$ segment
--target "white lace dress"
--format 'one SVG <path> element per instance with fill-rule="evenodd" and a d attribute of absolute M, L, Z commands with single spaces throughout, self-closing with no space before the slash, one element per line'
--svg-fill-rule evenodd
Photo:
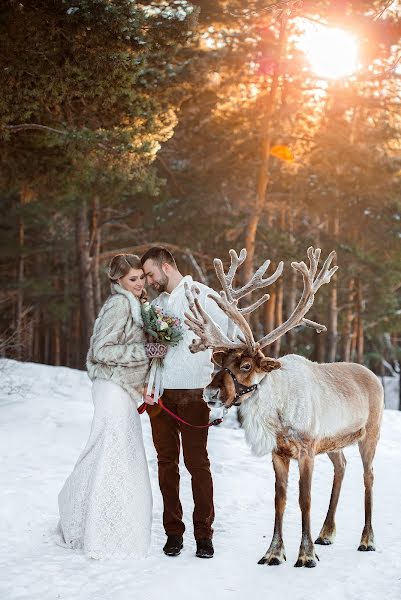
<path fill-rule="evenodd" d="M 72 472 L 66 481 L 59 495 L 60 521 L 58 527 L 59 544 L 69 548 L 80 549 L 89 557 L 98 559 L 107 558 L 146 557 L 150 546 L 152 513 L 152 496 L 148 469 L 143 441 L 140 417 L 134 401 L 122 387 L 111 381 L 98 379 L 93 382 L 92 392 L 95 411 L 89 439 Z"/>

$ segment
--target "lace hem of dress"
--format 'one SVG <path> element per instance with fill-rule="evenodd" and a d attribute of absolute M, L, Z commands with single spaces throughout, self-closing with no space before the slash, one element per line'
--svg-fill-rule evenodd
<path fill-rule="evenodd" d="M 114 552 L 110 553 L 104 552 L 99 552 L 92 550 L 85 550 L 81 540 L 71 540 L 68 544 L 58 532 L 55 537 L 55 543 L 59 546 L 73 551 L 78 554 L 82 554 L 89 558 L 99 560 L 103 560 L 118 559 L 116 560 L 134 559 L 138 560 L 147 558 L 149 555 L 149 550 L 145 552 L 143 551 L 139 551 L 126 553 L 120 552 Z"/>

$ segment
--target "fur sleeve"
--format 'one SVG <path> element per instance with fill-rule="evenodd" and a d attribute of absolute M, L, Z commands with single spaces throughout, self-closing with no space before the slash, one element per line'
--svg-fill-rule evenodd
<path fill-rule="evenodd" d="M 95 323 L 92 341 L 92 354 L 95 361 L 113 366 L 119 365 L 133 366 L 138 362 L 143 362 L 147 360 L 144 343 L 132 341 L 128 343 L 125 338 L 126 325 L 131 316 L 130 306 L 128 300 L 121 296 L 111 296 L 102 309 Z M 138 329 L 138 334 L 141 325 L 134 323 L 134 328 Z"/>

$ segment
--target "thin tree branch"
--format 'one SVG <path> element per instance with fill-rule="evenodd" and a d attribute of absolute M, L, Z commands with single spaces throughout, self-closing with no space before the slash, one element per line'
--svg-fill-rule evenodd
<path fill-rule="evenodd" d="M 205 274 L 193 255 L 192 251 L 188 248 L 187 247 L 186 252 L 186 253 L 192 265 L 198 276 L 200 281 L 206 285 L 208 285 L 208 282 Z"/>
<path fill-rule="evenodd" d="M 386 4 L 383 9 L 382 9 L 377 13 L 373 16 L 373 21 L 375 21 L 379 19 L 387 10 L 394 2 L 394 0 L 388 0 Z"/>
<path fill-rule="evenodd" d="M 23 123 L 25 124 L 11 125 L 5 125 L 4 128 L 9 130 L 13 132 L 18 132 L 18 131 L 34 129 L 39 130 L 43 130 L 64 135 L 68 135 L 68 131 L 59 130 L 48 126 L 32 123 Z"/>

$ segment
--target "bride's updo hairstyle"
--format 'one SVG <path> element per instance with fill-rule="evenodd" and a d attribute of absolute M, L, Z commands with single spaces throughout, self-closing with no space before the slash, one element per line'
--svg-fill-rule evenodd
<path fill-rule="evenodd" d="M 119 281 L 118 280 L 128 274 L 131 268 L 144 271 L 140 258 L 136 255 L 130 254 L 118 254 L 113 257 L 110 262 L 107 271 L 107 273 L 111 286 Z M 141 303 L 146 302 L 148 298 L 145 288 L 144 288 L 139 299 Z"/>
<path fill-rule="evenodd" d="M 118 254 L 113 257 L 110 262 L 107 270 L 107 274 L 110 281 L 110 283 L 117 283 L 120 278 L 128 274 L 131 268 L 139 270 L 143 270 L 140 258 L 138 256 L 131 254 Z"/>

